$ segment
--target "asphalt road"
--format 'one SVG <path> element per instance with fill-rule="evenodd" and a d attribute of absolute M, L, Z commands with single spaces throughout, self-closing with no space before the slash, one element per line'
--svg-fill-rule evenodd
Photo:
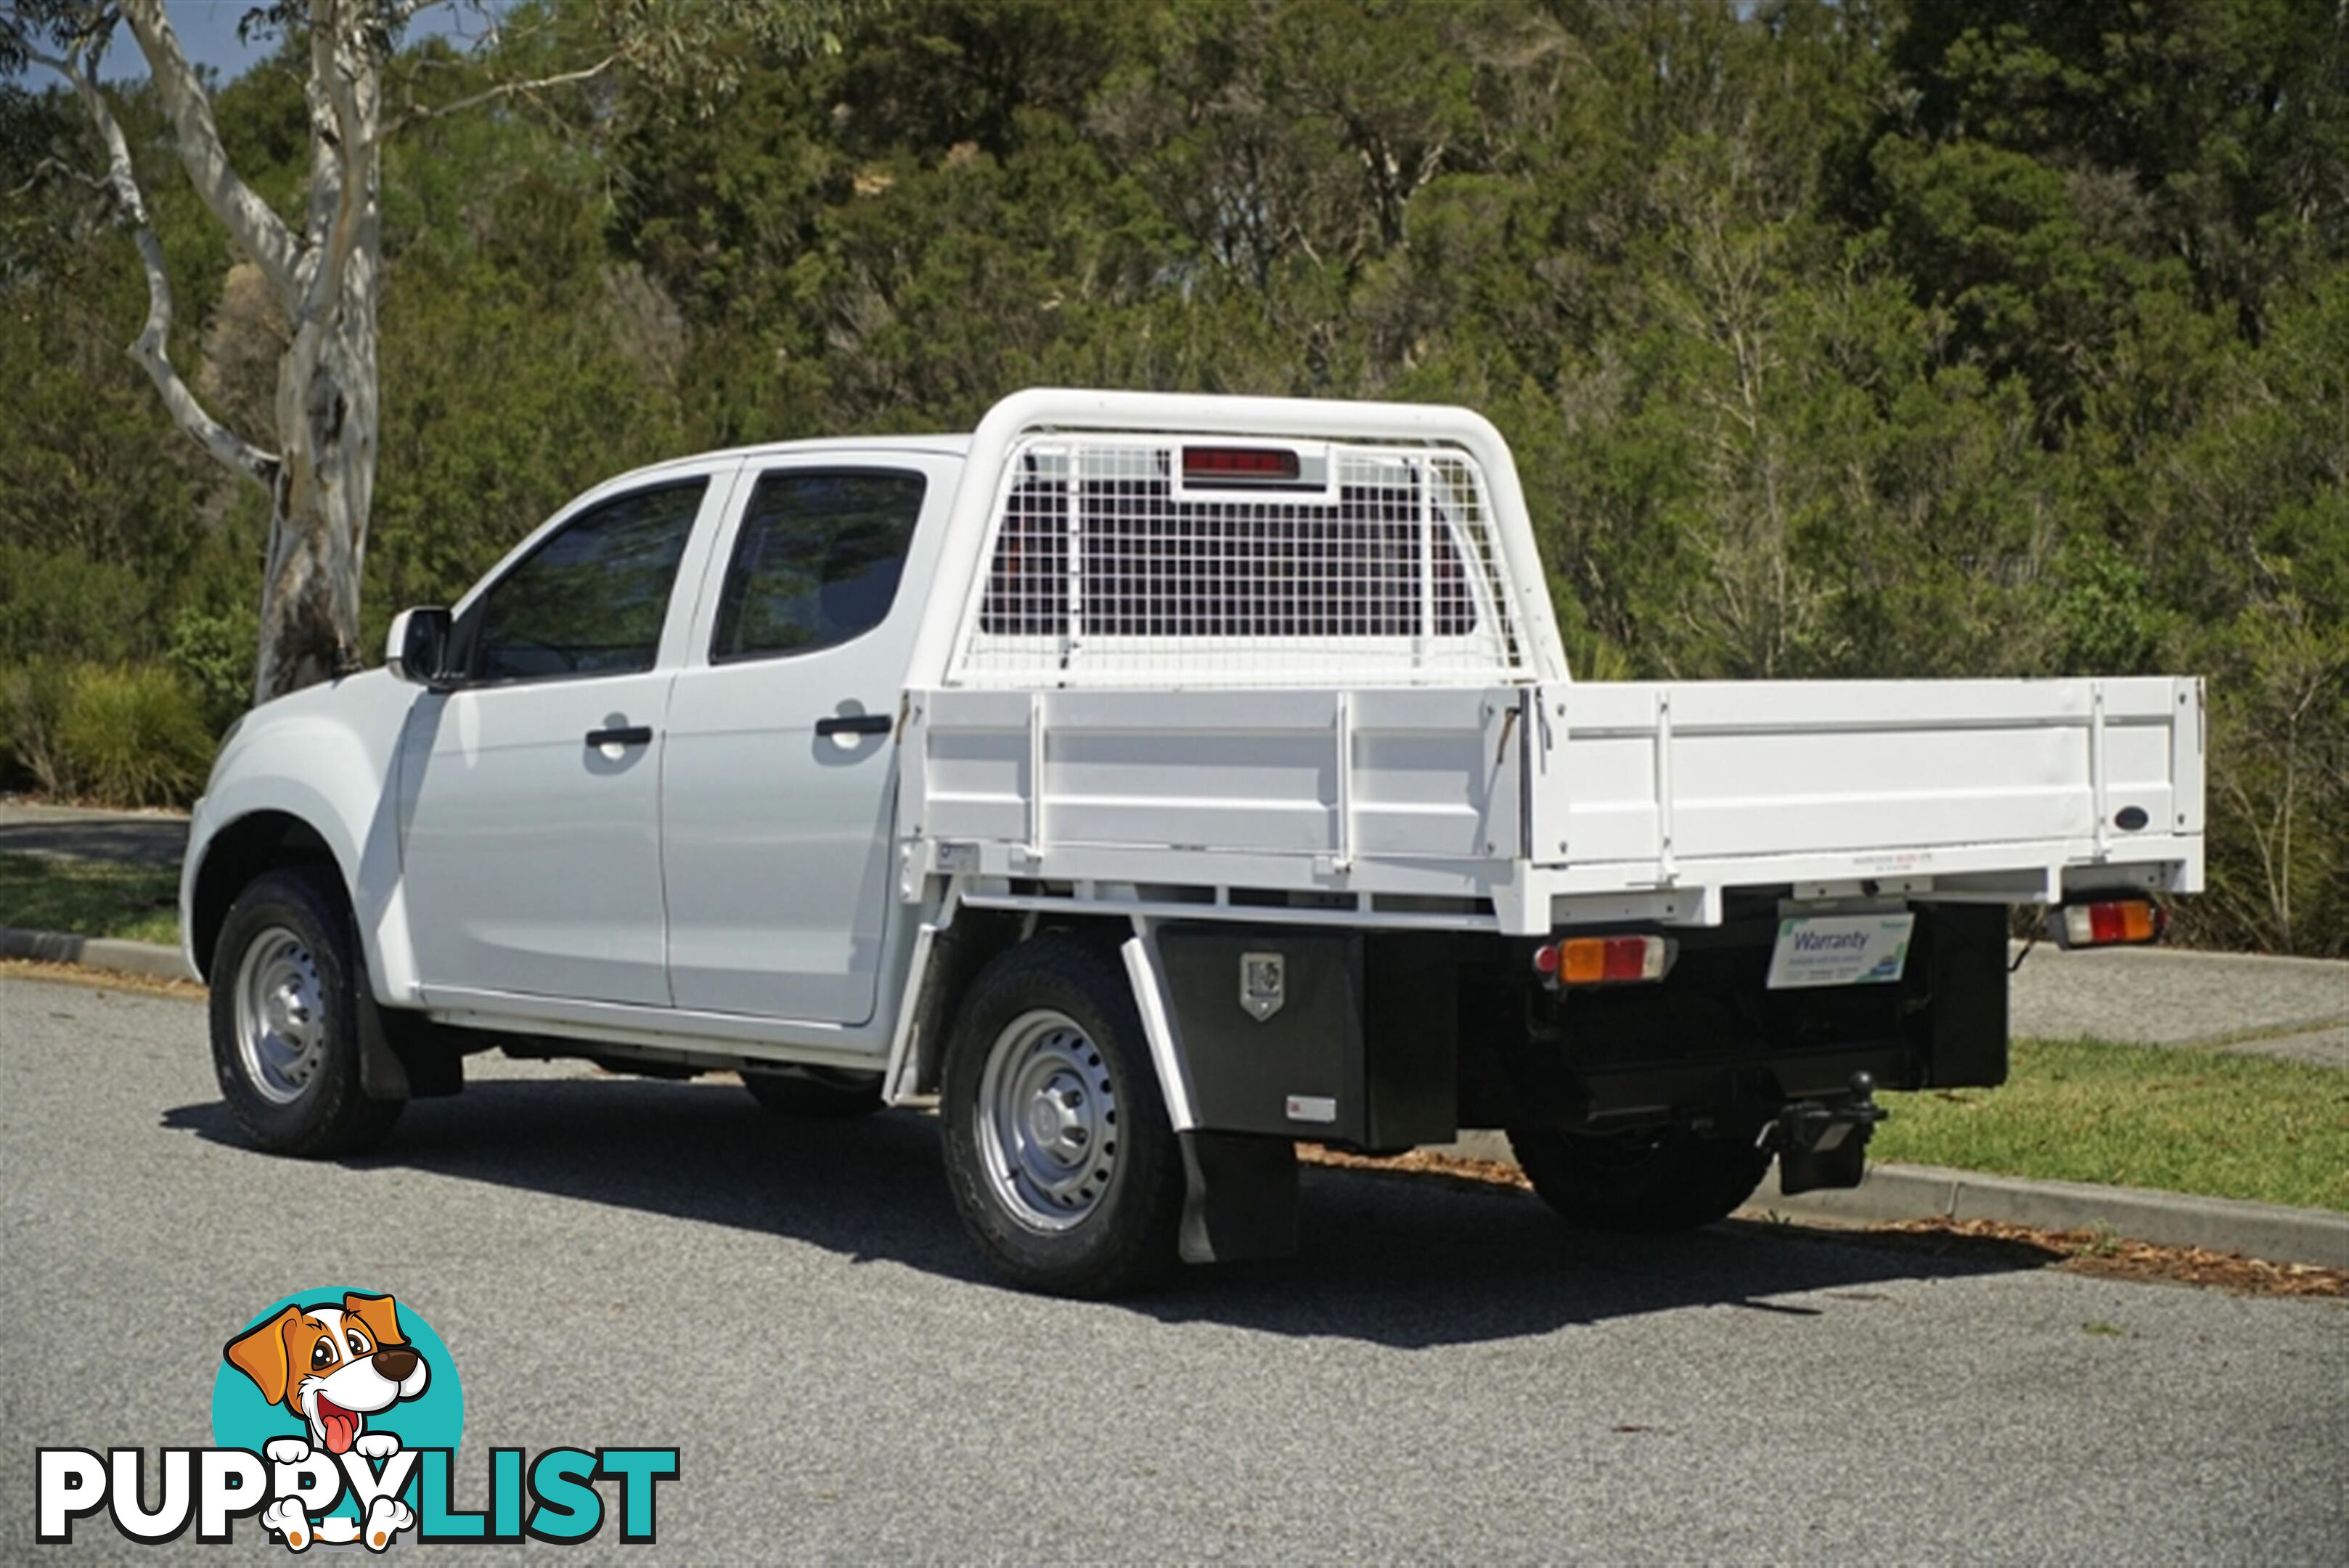
<path fill-rule="evenodd" d="M 2085 1035 L 2158 1045 L 2218 1045 L 2227 1049 L 2320 1065 L 2349 1069 L 2349 962 L 2333 960 L 2219 953 L 2162 948 L 2124 948 L 2067 951 L 2044 941 L 2033 949 L 2012 976 L 2010 1003 L 2014 1033 L 2055 1040 Z"/>
<path fill-rule="evenodd" d="M 427 1315 L 460 1363 L 470 1408 L 459 1495 L 477 1502 L 491 1445 L 679 1445 L 685 1475 L 663 1490 L 657 1546 L 532 1547 L 573 1560 L 1630 1559 L 2349 1561 L 2349 1313 L 2341 1303 L 2261 1299 L 2033 1270 L 1995 1248 L 1932 1259 L 1742 1223 L 1666 1242 L 1575 1239 L 1519 1194 L 1420 1179 L 1309 1171 L 1306 1252 L 1289 1263 L 1191 1275 L 1171 1294 L 1123 1305 L 1056 1303 L 1006 1292 L 978 1275 L 938 1179 L 934 1125 L 909 1114 L 843 1127 L 775 1125 L 735 1086 L 600 1079 L 572 1069 L 491 1064 L 460 1099 L 416 1106 L 382 1155 L 313 1167 L 255 1156 L 233 1143 L 190 1002 L 0 978 L 0 1561 L 32 1560 L 35 1446 L 203 1445 L 218 1346 L 270 1299 L 306 1285 L 369 1282 Z M 93 1521 L 70 1554 L 137 1562 L 148 1557 Z M 237 1560 L 274 1560 L 245 1521 Z"/>
<path fill-rule="evenodd" d="M 190 824 L 185 815 L 160 812 L 115 812 L 0 799 L 0 851 L 77 859 L 88 859 L 176 868 L 184 857 Z"/>

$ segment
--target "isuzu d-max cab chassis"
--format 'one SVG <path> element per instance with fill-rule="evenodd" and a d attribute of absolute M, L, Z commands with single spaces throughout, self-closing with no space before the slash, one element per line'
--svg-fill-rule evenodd
<path fill-rule="evenodd" d="M 1577 682 L 1566 667 L 1510 452 L 1484 419 L 1434 407 L 1036 389 L 1007 399 L 968 437 L 816 440 L 719 452 L 642 469 L 591 491 L 529 536 L 454 608 L 398 617 L 387 666 L 265 705 L 232 732 L 196 812 L 181 898 L 189 956 L 212 983 L 212 1046 L 227 1104 L 254 1143 L 293 1155 L 338 1154 L 383 1136 L 409 1097 L 455 1091 L 468 1051 L 568 1055 L 662 1076 L 732 1071 L 775 1113 L 833 1117 L 937 1095 L 952 1193 L 979 1246 L 1018 1282 L 1099 1293 L 1144 1284 L 1174 1262 L 1277 1253 L 1294 1241 L 1297 1140 L 1385 1152 L 1503 1127 L 1541 1197 L 1578 1224 L 1663 1230 L 1711 1222 L 1747 1199 L 1775 1158 L 1785 1189 L 1857 1183 L 1880 1088 L 1996 1085 L 2005 1076 L 2008 910 L 2040 905 L 2077 941 L 2149 939 L 2158 892 L 2193 892 L 2202 879 L 2202 691 L 2194 679 L 1810 682 Z"/>

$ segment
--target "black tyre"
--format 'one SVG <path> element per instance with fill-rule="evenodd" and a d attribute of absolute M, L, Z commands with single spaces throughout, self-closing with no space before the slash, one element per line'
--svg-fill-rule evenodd
<path fill-rule="evenodd" d="M 1579 1227 L 1618 1232 L 1670 1232 L 1695 1229 L 1727 1217 L 1752 1195 L 1766 1172 L 1773 1156 L 1737 1137 L 1709 1138 L 1678 1131 L 1626 1137 L 1605 1137 L 1546 1128 L 1511 1128 L 1507 1133 L 1520 1166 L 1543 1200 L 1568 1220 Z"/>
<path fill-rule="evenodd" d="M 221 927 L 211 973 L 210 1027 L 216 1074 L 232 1116 L 248 1140 L 266 1152 L 322 1158 L 357 1152 L 379 1142 L 404 1109 L 404 1101 L 370 1100 L 362 1091 L 357 1001 L 368 981 L 342 888 L 327 874 L 299 867 L 265 873 L 240 893 Z"/>
<path fill-rule="evenodd" d="M 941 1110 L 947 1178 L 957 1210 L 988 1259 L 1015 1284 L 1048 1293 L 1102 1298 L 1163 1281 L 1174 1268 L 1185 1187 L 1184 1167 L 1124 972 L 1067 938 L 1046 936 L 999 955 L 978 978 L 964 1002 L 946 1054 Z"/>
<path fill-rule="evenodd" d="M 806 1120 L 849 1119 L 878 1112 L 883 1104 L 881 1075 L 821 1067 L 795 1067 L 767 1071 L 745 1070 L 741 1075 L 746 1088 L 761 1106 L 778 1116 Z"/>

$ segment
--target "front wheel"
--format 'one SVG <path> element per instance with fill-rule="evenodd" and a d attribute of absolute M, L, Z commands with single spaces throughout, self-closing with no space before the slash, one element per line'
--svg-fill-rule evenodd
<path fill-rule="evenodd" d="M 1125 976 L 1097 955 L 1066 938 L 1044 937 L 1004 953 L 978 978 L 947 1046 L 941 1104 L 947 1178 L 957 1207 L 972 1236 L 999 1270 L 1020 1286 L 1056 1294 L 1101 1298 L 1143 1287 L 1164 1278 L 1175 1264 L 1185 1168 Z"/>
<path fill-rule="evenodd" d="M 216 1075 L 232 1117 L 250 1143 L 269 1152 L 318 1158 L 359 1152 L 380 1141 L 400 1114 L 405 1102 L 369 1099 L 362 1090 L 357 997 L 367 981 L 350 916 L 338 885 L 307 868 L 282 868 L 258 877 L 238 896 L 222 923 L 211 971 L 210 1032 Z"/>
<path fill-rule="evenodd" d="M 1617 1137 L 1569 1132 L 1548 1127 L 1512 1127 L 1507 1134 L 1519 1164 L 1541 1199 L 1573 1225 L 1616 1232 L 1655 1233 L 1692 1230 L 1725 1218 L 1749 1199 L 1767 1171 L 1772 1155 L 1737 1138 L 1709 1138 L 1677 1130 Z"/>

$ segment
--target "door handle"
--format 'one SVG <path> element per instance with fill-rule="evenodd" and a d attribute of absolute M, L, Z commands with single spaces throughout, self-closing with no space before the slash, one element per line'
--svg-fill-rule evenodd
<path fill-rule="evenodd" d="M 867 735 L 883 735 L 892 732 L 895 719 L 887 713 L 864 713 L 852 715 L 833 715 L 818 719 L 813 726 L 817 736 L 830 736 L 841 734 Z"/>
<path fill-rule="evenodd" d="M 596 729 L 587 732 L 585 737 L 585 744 L 593 748 L 615 745 L 626 747 L 648 745 L 654 738 L 654 732 L 648 724 Z"/>

